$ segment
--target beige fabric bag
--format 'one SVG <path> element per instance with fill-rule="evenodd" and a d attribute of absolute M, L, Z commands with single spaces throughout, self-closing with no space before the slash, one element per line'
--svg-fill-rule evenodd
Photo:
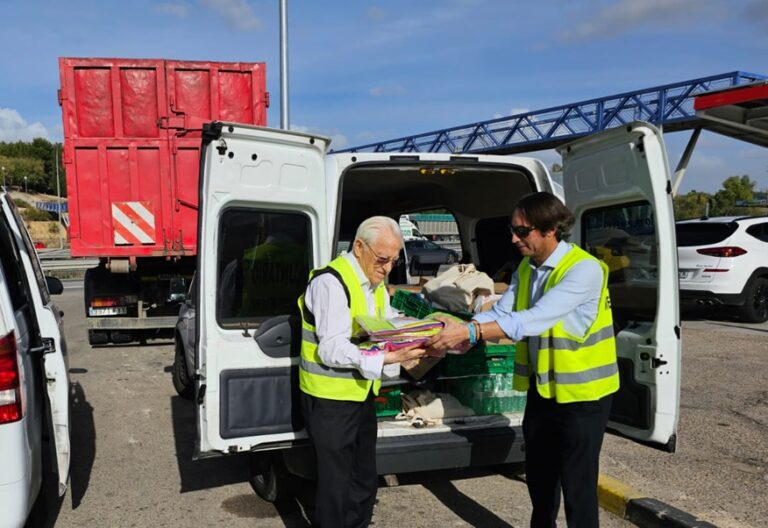
<path fill-rule="evenodd" d="M 493 281 L 486 273 L 478 271 L 473 264 L 461 264 L 452 267 L 425 283 L 423 288 L 425 296 L 432 302 L 450 311 L 469 311 L 478 295 L 492 295 L 494 287 Z"/>

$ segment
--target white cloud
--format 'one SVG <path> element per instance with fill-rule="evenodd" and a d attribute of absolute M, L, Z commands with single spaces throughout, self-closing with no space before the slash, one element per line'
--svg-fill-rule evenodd
<path fill-rule="evenodd" d="M 530 112 L 530 108 L 520 107 L 512 107 L 508 113 L 496 113 L 493 117 L 494 119 L 511 116 Z"/>
<path fill-rule="evenodd" d="M 37 137 L 48 138 L 49 134 L 46 128 L 40 122 L 29 123 L 14 109 L 0 107 L 0 141 L 29 141 Z"/>
<path fill-rule="evenodd" d="M 186 18 L 189 13 L 189 8 L 188 4 L 181 2 L 163 2 L 155 5 L 154 9 L 158 12 L 165 14 L 171 15 L 180 18 Z"/>
<path fill-rule="evenodd" d="M 714 0 L 621 0 L 605 7 L 596 13 L 590 12 L 588 17 L 569 25 L 569 28 L 559 32 L 560 40 L 568 42 L 582 42 L 610 38 L 639 29 L 657 29 L 661 27 L 679 29 L 683 27 L 689 27 L 698 21 L 713 20 L 712 16 L 727 14 L 725 6 L 716 5 Z"/>
<path fill-rule="evenodd" d="M 407 91 L 402 85 L 396 84 L 391 84 L 389 85 L 377 86 L 369 89 L 369 94 L 374 97 L 401 96 L 406 95 Z"/>
<path fill-rule="evenodd" d="M 263 25 L 262 21 L 258 18 L 245 0 L 201 0 L 202 5 L 219 13 L 225 20 L 229 26 L 237 30 L 244 32 L 261 29 Z"/>
<path fill-rule="evenodd" d="M 349 142 L 347 137 L 336 129 L 326 130 L 320 128 L 295 124 L 291 123 L 290 127 L 292 131 L 300 132 L 310 134 L 318 134 L 326 137 L 330 137 L 331 141 L 331 148 L 337 150 L 349 146 Z"/>
<path fill-rule="evenodd" d="M 384 19 L 385 15 L 384 11 L 380 8 L 376 7 L 372 7 L 368 9 L 366 14 L 369 19 L 374 20 L 379 20 Z"/>

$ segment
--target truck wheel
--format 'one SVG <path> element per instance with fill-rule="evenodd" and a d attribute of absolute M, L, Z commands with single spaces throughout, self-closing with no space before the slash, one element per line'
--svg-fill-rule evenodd
<path fill-rule="evenodd" d="M 103 345 L 109 343 L 109 337 L 107 331 L 92 330 L 88 330 L 88 340 L 90 345 Z"/>
<path fill-rule="evenodd" d="M 251 472 L 250 483 L 259 497 L 268 502 L 282 502 L 294 498 L 296 491 L 296 478 L 287 470 L 280 454 L 254 454 L 251 458 Z"/>
<path fill-rule="evenodd" d="M 194 396 L 194 384 L 188 373 L 186 358 L 184 352 L 183 346 L 177 339 L 175 347 L 175 352 L 173 369 L 172 374 L 173 384 L 178 395 L 185 399 L 192 400 Z"/>
<path fill-rule="evenodd" d="M 746 300 L 744 305 L 740 309 L 741 318 L 746 322 L 753 323 L 761 323 L 768 320 L 768 278 L 762 277 L 756 277 L 749 283 L 745 289 L 746 293 Z"/>

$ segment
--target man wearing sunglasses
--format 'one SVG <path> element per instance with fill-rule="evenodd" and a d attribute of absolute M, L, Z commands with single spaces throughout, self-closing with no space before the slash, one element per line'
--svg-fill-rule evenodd
<path fill-rule="evenodd" d="M 526 445 L 526 480 L 533 507 L 531 527 L 554 527 L 559 509 L 562 488 L 568 527 L 598 527 L 597 483 L 599 468 L 599 454 L 614 392 L 618 390 L 619 380 L 611 312 L 607 286 L 608 266 L 580 248 L 567 242 L 574 219 L 570 211 L 552 193 L 538 192 L 522 197 L 513 210 L 510 227 L 512 242 L 524 257 L 511 279 L 509 289 L 489 311 L 478 314 L 466 325 L 445 321 L 446 327 L 429 345 L 439 350 L 454 348 L 467 340 L 473 345 L 477 340 L 505 337 L 517 342 L 513 383 L 516 390 L 527 390 L 527 401 L 523 423 L 523 432 Z"/>
<path fill-rule="evenodd" d="M 373 398 L 378 395 L 383 371 L 391 364 L 399 374 L 398 363 L 424 356 L 426 350 L 413 347 L 385 353 L 366 354 L 351 341 L 356 326 L 355 315 L 376 315 L 383 318 L 397 315 L 390 305 L 384 281 L 399 257 L 403 239 L 398 223 L 389 217 L 376 216 L 363 221 L 358 229 L 350 252 L 335 259 L 324 268 L 313 270 L 305 293 L 299 300 L 302 317 L 302 342 L 299 374 L 302 410 L 306 427 L 316 453 L 318 474 L 315 513 L 316 526 L 331 528 L 368 526 L 371 521 L 378 483 L 376 460 L 377 421 Z"/>

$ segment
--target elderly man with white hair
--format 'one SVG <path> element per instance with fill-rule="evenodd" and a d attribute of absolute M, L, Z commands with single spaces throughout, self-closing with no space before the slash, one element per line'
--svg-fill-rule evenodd
<path fill-rule="evenodd" d="M 357 315 L 374 315 L 385 318 L 396 314 L 390 306 L 384 280 L 399 257 L 403 239 L 399 226 L 393 219 L 377 215 L 360 223 L 350 252 L 333 260 L 325 267 L 311 271 L 307 290 L 299 300 L 302 317 L 302 342 L 299 374 L 303 412 L 305 424 L 316 453 L 318 475 L 314 523 L 322 527 L 364 527 L 370 524 L 378 485 L 376 462 L 377 421 L 374 400 L 379 391 L 383 369 L 388 365 L 425 356 L 425 350 L 418 348 L 406 348 L 391 352 L 370 354 L 361 350 L 351 341 Z"/>

